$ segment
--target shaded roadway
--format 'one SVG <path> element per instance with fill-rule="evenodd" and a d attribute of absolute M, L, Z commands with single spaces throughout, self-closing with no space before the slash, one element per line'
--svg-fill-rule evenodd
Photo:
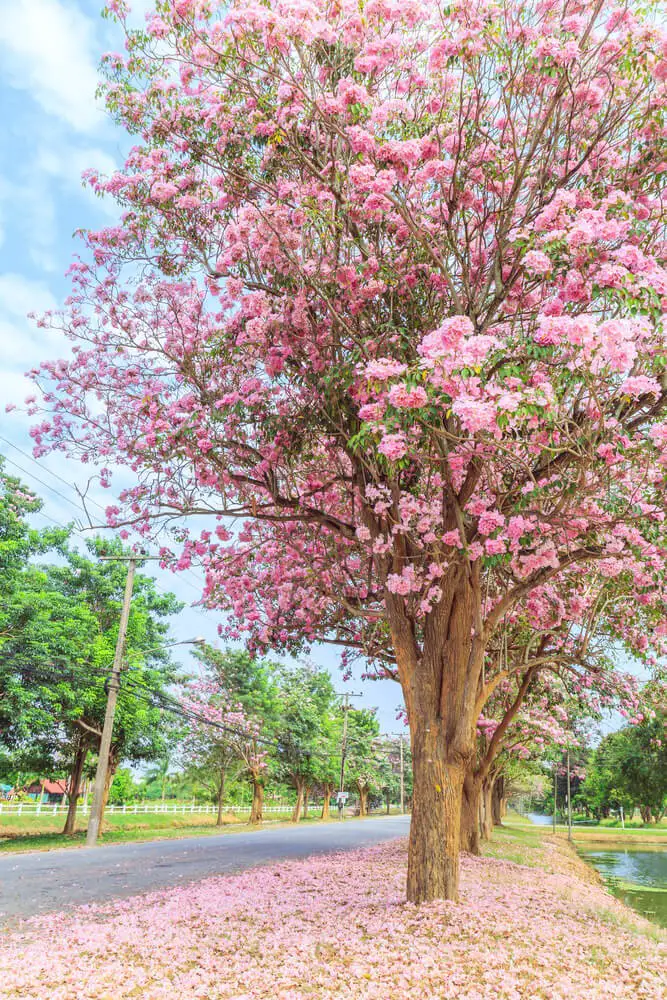
<path fill-rule="evenodd" d="M 39 852 L 0 854 L 0 923 L 6 923 L 18 918 L 67 909 L 83 904 L 101 903 L 135 894 L 183 884 L 214 875 L 236 872 L 262 864 L 364 847 L 407 835 L 409 830 L 409 816 L 394 816 L 290 827 L 268 827 L 256 831 L 112 845 L 93 848 L 73 848 Z"/>

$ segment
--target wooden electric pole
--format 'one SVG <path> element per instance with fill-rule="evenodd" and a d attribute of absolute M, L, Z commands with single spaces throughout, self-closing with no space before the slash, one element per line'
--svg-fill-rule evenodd
<path fill-rule="evenodd" d="M 132 596 L 137 558 L 133 557 L 117 557 L 121 561 L 128 561 L 128 567 L 122 608 L 111 676 L 108 685 L 108 695 L 104 722 L 100 744 L 91 809 L 87 830 L 86 847 L 96 846 L 103 812 L 105 792 L 109 765 L 109 757 L 117 699 L 120 686 L 120 677 Z"/>
<path fill-rule="evenodd" d="M 556 762 L 554 762 L 554 795 L 553 818 L 553 834 L 556 835 L 557 815 L 557 776 L 558 766 Z"/>
<path fill-rule="evenodd" d="M 342 818 L 342 810 L 345 779 L 345 767 L 347 747 L 348 714 L 351 709 L 349 699 L 352 697 L 363 697 L 358 693 L 345 692 L 343 695 L 343 702 L 342 709 L 344 714 L 343 729 L 341 745 L 341 761 L 340 782 L 338 800 L 338 804 L 339 818 Z"/>
<path fill-rule="evenodd" d="M 568 746 L 567 753 L 567 793 L 568 815 L 568 840 L 572 842 L 572 816 L 571 793 L 570 766 L 570 750 Z"/>

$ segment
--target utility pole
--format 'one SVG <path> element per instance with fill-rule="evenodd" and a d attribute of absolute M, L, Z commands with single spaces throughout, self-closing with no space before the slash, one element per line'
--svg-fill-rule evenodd
<path fill-rule="evenodd" d="M 554 836 L 556 833 L 557 815 L 556 817 L 557 805 L 557 771 L 558 767 L 556 762 L 554 762 L 554 795 L 553 818 L 553 832 Z"/>
<path fill-rule="evenodd" d="M 160 561 L 160 557 L 154 557 L 141 554 L 132 556 L 101 556 L 100 561 L 119 562 L 127 562 L 128 568 L 118 634 L 112 669 L 108 684 L 106 710 L 99 751 L 90 815 L 87 829 L 86 846 L 90 847 L 95 846 L 99 833 L 103 810 L 105 785 L 107 780 L 109 757 L 118 692 L 120 688 L 120 679 L 137 562 Z M 203 644 L 205 640 L 199 637 L 195 639 L 166 644 L 153 650 L 143 651 L 144 655 L 172 646 L 190 644 Z"/>
<path fill-rule="evenodd" d="M 345 778 L 345 767 L 347 747 L 348 713 L 351 709 L 349 699 L 352 697 L 363 697 L 360 693 L 345 692 L 341 695 L 344 699 L 342 709 L 344 714 L 343 729 L 341 745 L 341 760 L 340 783 L 338 799 L 338 806 L 339 818 L 342 818 L 343 808 L 343 801 Z"/>
<path fill-rule="evenodd" d="M 402 733 L 400 739 L 400 806 L 401 814 L 405 814 L 404 797 L 404 741 Z"/>
<path fill-rule="evenodd" d="M 133 590 L 137 557 L 118 557 L 119 560 L 128 562 L 128 568 L 118 634 L 110 680 L 108 686 L 108 695 L 104 722 L 100 744 L 92 804 L 87 828 L 86 847 L 96 846 L 102 816 L 109 761 L 109 757 L 117 699 L 120 686 L 120 676 Z"/>
<path fill-rule="evenodd" d="M 568 811 L 568 840 L 572 842 L 572 818 L 571 795 L 570 768 L 570 750 L 568 745 L 567 754 L 567 789 Z"/>

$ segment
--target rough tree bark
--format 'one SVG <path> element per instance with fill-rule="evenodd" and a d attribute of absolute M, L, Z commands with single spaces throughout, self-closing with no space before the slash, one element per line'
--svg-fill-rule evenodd
<path fill-rule="evenodd" d="M 329 783 L 325 783 L 323 786 L 323 802 L 321 814 L 321 819 L 330 819 L 330 807 L 331 797 L 333 793 L 333 784 Z"/>
<path fill-rule="evenodd" d="M 292 823 L 297 823 L 301 819 L 304 798 L 305 782 L 297 775 L 295 775 L 293 780 L 297 794 L 296 801 L 292 812 L 291 819 Z"/>
<path fill-rule="evenodd" d="M 467 772 L 464 777 L 461 807 L 461 850 L 474 855 L 479 855 L 481 851 L 480 844 L 480 812 L 482 800 L 482 781 L 473 773 Z"/>
<path fill-rule="evenodd" d="M 513 702 L 505 712 L 488 745 L 465 776 L 462 801 L 461 822 L 461 837 L 462 849 L 474 854 L 480 854 L 480 836 L 484 839 L 489 839 L 493 824 L 491 794 L 494 780 L 493 775 L 494 763 L 502 748 L 502 739 L 523 704 L 537 668 L 533 666 L 525 671 Z"/>
<path fill-rule="evenodd" d="M 252 775 L 251 778 L 253 793 L 249 822 L 253 825 L 258 825 L 262 823 L 263 819 L 263 785 L 257 776 Z"/>
<path fill-rule="evenodd" d="M 505 795 L 504 797 L 505 783 L 504 775 L 499 775 L 493 783 L 492 798 L 491 804 L 493 824 L 498 826 L 502 825 L 502 820 L 504 813 Z"/>
<path fill-rule="evenodd" d="M 74 834 L 78 801 L 78 795 L 81 783 L 81 779 L 88 749 L 82 736 L 78 741 L 68 785 L 68 810 L 65 825 L 63 831 L 63 835 L 70 835 Z"/>
<path fill-rule="evenodd" d="M 404 695 L 410 728 L 413 765 L 413 795 L 409 847 L 407 889 L 408 900 L 417 903 L 438 899 L 456 900 L 458 892 L 461 814 L 464 776 L 473 764 L 475 752 L 476 699 L 480 682 L 484 648 L 478 563 L 456 567 L 448 579 L 442 581 L 443 597 L 424 621 L 421 649 L 416 641 L 414 625 L 406 613 L 402 599 L 387 593 L 385 599 L 398 671 Z"/>
<path fill-rule="evenodd" d="M 304 787 L 303 808 L 303 818 L 307 818 L 308 814 L 308 809 L 309 801 L 311 790 L 311 786 L 307 785 Z"/>
<path fill-rule="evenodd" d="M 368 815 L 368 802 L 369 790 L 367 785 L 361 781 L 356 781 L 359 798 L 359 813 L 360 817 L 364 817 Z"/>
<path fill-rule="evenodd" d="M 482 786 L 481 805 L 481 814 L 480 823 L 482 839 L 487 840 L 491 839 L 493 828 L 493 822 L 492 799 L 494 783 L 493 777 L 487 777 Z"/>

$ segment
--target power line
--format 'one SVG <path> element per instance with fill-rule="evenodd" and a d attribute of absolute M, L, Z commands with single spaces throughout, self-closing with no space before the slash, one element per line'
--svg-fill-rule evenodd
<path fill-rule="evenodd" d="M 132 694 L 157 708 L 161 708 L 183 718 L 187 721 L 200 723 L 227 733 L 275 750 L 284 753 L 286 748 L 285 744 L 261 737 L 251 736 L 235 727 L 211 720 L 191 709 L 186 709 L 164 692 L 154 692 L 155 696 L 161 700 L 157 703 L 145 694 L 136 691 Z M 308 754 L 308 758 L 325 762 L 338 761 L 341 756 L 337 753 L 325 753 L 316 751 Z M 362 758 L 362 763 L 383 763 L 385 758 L 375 756 Z M 148 691 L 147 686 L 139 684 L 131 679 L 126 678 L 126 682 L 133 688 L 141 687 Z"/>
<path fill-rule="evenodd" d="M 53 486 L 38 477 L 35 473 L 28 470 L 11 458 L 4 456 L 6 462 L 25 475 L 31 478 L 51 493 L 59 497 L 76 509 L 78 513 L 87 516 L 87 512 L 80 495 L 77 490 L 78 502 L 67 496 Z M 14 449 L 47 474 L 71 488 L 71 484 L 63 477 L 41 463 L 27 452 L 0 434 L 0 440 Z M 62 529 L 69 531 L 85 542 L 89 540 L 76 525 L 66 525 L 41 510 L 34 513 Z M 203 589 L 203 582 L 199 580 L 190 568 L 183 570 L 180 578 L 184 585 L 191 589 L 201 596 Z M 87 498 L 87 502 L 99 509 L 102 513 L 106 513 L 105 508 L 97 501 L 92 498 Z M 206 612 L 193 604 L 189 605 L 190 609 L 196 613 L 206 617 Z M 169 592 L 153 577 L 157 589 L 164 595 Z M 183 573 L 189 574 L 195 582 L 194 584 L 183 577 Z M 108 526 L 99 526 L 103 531 Z"/>
<path fill-rule="evenodd" d="M 72 489 L 72 484 L 67 480 L 40 462 L 31 454 L 0 434 L 0 440 L 14 449 L 34 464 L 65 485 Z M 102 505 L 92 498 L 88 498 L 89 503 L 105 513 L 105 509 Z M 40 480 L 32 473 L 21 470 L 27 475 L 32 475 L 39 482 Z M 54 491 L 53 487 L 45 487 Z M 75 490 L 80 499 L 80 494 Z M 5 459 L 11 462 L 11 459 Z"/>
<path fill-rule="evenodd" d="M 42 486 L 76 508 L 78 513 L 80 510 L 79 505 L 73 500 L 52 486 L 46 483 L 33 473 L 23 467 L 12 459 L 5 456 L 5 461 L 9 464 L 13 466 L 25 475 L 31 477 Z"/>

